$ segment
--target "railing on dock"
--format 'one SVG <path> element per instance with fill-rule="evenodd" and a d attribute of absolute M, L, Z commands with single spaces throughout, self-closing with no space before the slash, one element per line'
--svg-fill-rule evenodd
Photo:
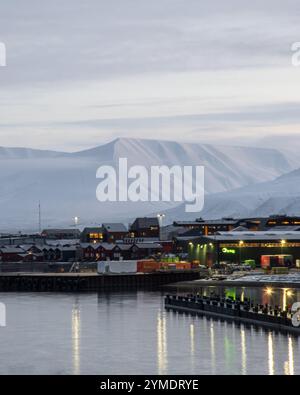
<path fill-rule="evenodd" d="M 247 300 L 243 302 L 217 297 L 212 298 L 203 296 L 193 295 L 182 296 L 176 295 L 167 295 L 165 298 L 165 307 L 177 310 L 183 310 L 196 312 L 203 314 L 208 314 L 231 318 L 243 321 L 249 321 L 281 327 L 296 329 L 292 324 L 292 314 L 290 309 L 286 311 L 281 309 L 279 306 L 272 307 L 268 305 L 256 304 L 254 305 Z"/>

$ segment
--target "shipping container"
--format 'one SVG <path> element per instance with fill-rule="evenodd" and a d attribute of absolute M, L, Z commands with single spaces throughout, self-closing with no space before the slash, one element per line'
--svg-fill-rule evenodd
<path fill-rule="evenodd" d="M 182 261 L 178 261 L 180 262 L 169 263 L 165 262 L 161 262 L 162 266 L 163 269 L 168 270 L 190 270 L 192 266 L 190 262 Z"/>
<path fill-rule="evenodd" d="M 261 267 L 265 269 L 269 268 L 278 267 L 292 267 L 293 265 L 293 256 L 291 255 L 262 255 L 261 258 Z"/>
<path fill-rule="evenodd" d="M 161 262 L 158 262 L 154 260 L 141 260 L 137 261 L 137 272 L 142 273 L 149 273 L 154 272 L 161 269 Z"/>

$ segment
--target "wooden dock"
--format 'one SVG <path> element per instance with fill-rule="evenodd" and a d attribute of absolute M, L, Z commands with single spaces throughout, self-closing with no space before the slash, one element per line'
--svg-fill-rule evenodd
<path fill-rule="evenodd" d="M 145 274 L 105 274 L 103 275 L 95 273 L 0 273 L 0 292 L 83 292 L 94 291 L 115 290 L 138 289 L 157 289 L 164 285 L 184 281 L 189 281 L 199 279 L 200 275 L 199 270 L 187 270 L 183 271 L 175 271 L 157 272 Z"/>

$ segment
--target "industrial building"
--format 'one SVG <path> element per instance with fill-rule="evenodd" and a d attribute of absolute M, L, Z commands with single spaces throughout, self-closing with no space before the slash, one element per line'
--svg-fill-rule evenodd
<path fill-rule="evenodd" d="M 202 264 L 211 266 L 215 263 L 225 262 L 232 263 L 241 263 L 247 260 L 255 260 L 256 266 L 260 266 L 262 255 L 292 255 L 294 264 L 300 259 L 300 232 L 296 231 L 240 231 L 242 232 L 234 231 L 232 232 L 220 232 L 212 236 L 205 236 L 189 238 L 178 238 L 175 242 L 175 247 L 178 252 L 187 252 L 190 260 L 197 260 Z"/>

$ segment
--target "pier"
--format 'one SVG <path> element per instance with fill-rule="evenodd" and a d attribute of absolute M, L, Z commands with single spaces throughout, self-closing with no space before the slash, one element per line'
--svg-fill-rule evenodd
<path fill-rule="evenodd" d="M 198 270 L 165 271 L 142 274 L 105 274 L 103 275 L 95 273 L 0 273 L 0 292 L 13 292 L 17 291 L 24 292 L 79 292 L 128 289 L 156 289 L 164 285 L 181 281 L 189 281 L 199 279 L 200 275 L 199 269 Z"/>
<path fill-rule="evenodd" d="M 280 331 L 294 333 L 292 334 L 300 335 L 300 328 L 292 325 L 292 315 L 291 311 L 283 311 L 277 306 L 273 308 L 267 305 L 255 305 L 251 304 L 247 301 L 243 302 L 239 301 L 235 301 L 218 297 L 200 297 L 196 295 L 179 296 L 175 295 L 167 295 L 165 298 L 165 308 L 171 310 L 182 312 L 188 312 L 205 316 L 209 316 L 261 326 Z"/>

